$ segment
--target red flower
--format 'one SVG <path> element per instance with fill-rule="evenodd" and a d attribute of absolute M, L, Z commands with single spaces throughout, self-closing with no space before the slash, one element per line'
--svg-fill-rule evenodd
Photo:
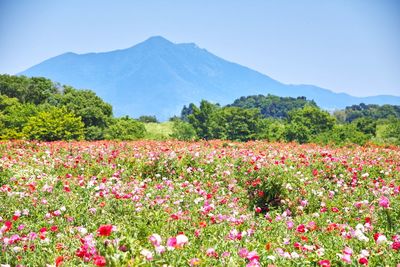
<path fill-rule="evenodd" d="M 110 235 L 112 231 L 113 226 L 111 225 L 101 225 L 98 229 L 97 231 L 98 235 L 103 236 L 110 236 Z"/>
<path fill-rule="evenodd" d="M 60 265 L 63 263 L 64 257 L 62 256 L 58 256 L 55 261 L 56 267 L 62 266 Z"/>
<path fill-rule="evenodd" d="M 339 209 L 337 207 L 333 207 L 331 208 L 332 212 L 339 212 Z"/>
<path fill-rule="evenodd" d="M 319 265 L 323 267 L 330 267 L 331 265 L 330 266 L 330 261 L 328 260 L 322 260 L 318 262 Z"/>
<path fill-rule="evenodd" d="M 364 257 L 363 257 L 359 259 L 359 263 L 362 265 L 368 265 L 368 259 Z"/>
<path fill-rule="evenodd" d="M 396 250 L 396 251 L 400 250 L 400 242 L 398 241 L 394 242 L 392 244 L 392 249 Z"/>
<path fill-rule="evenodd" d="M 296 228 L 297 232 L 304 233 L 305 231 L 305 226 L 302 224 L 301 224 Z"/>
<path fill-rule="evenodd" d="M 93 258 L 94 265 L 95 264 L 97 266 L 106 266 L 106 260 L 103 256 L 97 255 Z"/>
<path fill-rule="evenodd" d="M 10 221 L 6 221 L 4 224 L 5 228 L 5 232 L 6 232 L 12 229 L 12 222 Z"/>

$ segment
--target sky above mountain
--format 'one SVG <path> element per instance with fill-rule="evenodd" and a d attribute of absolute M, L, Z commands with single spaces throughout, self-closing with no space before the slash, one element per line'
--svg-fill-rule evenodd
<path fill-rule="evenodd" d="M 38 0 L 34 1 L 22 0 L 0 0 L 0 73 L 15 74 L 46 59 L 69 51 L 79 53 L 108 51 L 129 47 L 151 36 L 161 35 L 177 43 L 194 42 L 200 46 L 221 57 L 254 69 L 284 83 L 295 84 L 314 84 L 338 92 L 344 92 L 358 96 L 383 94 L 400 95 L 400 2 L 395 0 L 353 0 L 321 1 L 317 0 L 291 1 L 282 0 L 276 1 L 255 0 L 250 2 L 242 0 L 235 1 L 227 0 L 216 1 L 210 0 L 195 1 L 173 0 L 169 1 L 155 0 L 140 1 L 72 0 Z"/>

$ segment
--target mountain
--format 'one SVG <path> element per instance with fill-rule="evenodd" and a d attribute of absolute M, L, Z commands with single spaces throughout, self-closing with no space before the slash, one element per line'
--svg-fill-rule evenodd
<path fill-rule="evenodd" d="M 87 88 L 93 90 L 106 101 L 112 104 L 116 115 L 129 115 L 135 117 L 142 115 L 156 115 L 159 119 L 164 120 L 173 115 L 177 115 L 185 104 L 192 102 L 196 103 L 203 99 L 226 105 L 238 97 L 259 94 L 271 94 L 281 96 L 305 96 L 309 99 L 314 99 L 319 106 L 329 110 L 335 109 L 362 102 L 368 104 L 400 104 L 400 97 L 390 96 L 376 96 L 360 98 L 342 93 L 335 93 L 329 90 L 310 85 L 290 85 L 284 84 L 256 71 L 220 58 L 192 43 L 175 44 L 160 36 L 156 36 L 134 46 L 126 49 L 100 53 L 77 54 L 69 52 L 49 59 L 18 74 L 29 76 L 42 76 L 64 84 L 72 85 L 77 88 Z"/>

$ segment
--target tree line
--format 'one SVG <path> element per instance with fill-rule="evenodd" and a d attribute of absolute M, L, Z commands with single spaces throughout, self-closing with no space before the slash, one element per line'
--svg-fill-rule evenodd
<path fill-rule="evenodd" d="M 181 127 L 180 134 L 180 139 L 222 139 L 243 141 L 261 139 L 271 141 L 277 141 L 306 143 L 311 142 L 323 144 L 330 144 L 343 145 L 353 143 L 362 145 L 368 142 L 379 144 L 389 144 L 400 145 L 400 106 L 392 105 L 355 105 L 330 113 L 319 108 L 314 101 L 308 100 L 304 97 L 293 98 L 285 97 L 256 95 L 256 96 L 241 97 L 233 102 L 233 104 L 222 107 L 204 100 L 197 106 L 192 103 L 188 106 L 183 107 L 180 118 L 176 118 L 176 128 Z"/>
<path fill-rule="evenodd" d="M 192 103 L 183 107 L 180 117 L 173 117 L 171 138 L 182 140 L 215 139 L 244 141 L 253 140 L 281 141 L 288 142 L 293 141 L 301 143 L 314 142 L 324 144 L 336 144 L 341 145 L 351 143 L 364 144 L 369 142 L 400 145 L 400 106 L 388 105 L 355 105 L 330 113 L 319 108 L 315 102 L 302 97 L 281 97 L 270 95 L 256 95 L 239 98 L 229 105 L 223 106 L 202 100 L 198 106 Z M 118 118 L 113 116 L 112 106 L 104 101 L 91 90 L 78 90 L 70 86 L 55 83 L 48 79 L 40 77 L 29 78 L 24 76 L 0 75 L 0 139 L 20 139 L 54 141 L 59 140 L 134 140 L 144 138 L 146 134 L 145 123 L 158 123 L 156 116 L 144 115 L 136 119 L 127 116 Z"/>

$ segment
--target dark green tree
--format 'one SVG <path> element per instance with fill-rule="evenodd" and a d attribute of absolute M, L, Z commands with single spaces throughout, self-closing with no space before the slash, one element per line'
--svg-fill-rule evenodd
<path fill-rule="evenodd" d="M 211 130 L 211 126 L 213 122 L 212 119 L 213 113 L 217 111 L 216 110 L 220 109 L 219 105 L 213 104 L 205 100 L 202 100 L 199 108 L 196 106 L 193 107 L 193 113 L 188 116 L 188 120 L 189 122 L 194 128 L 196 132 L 196 135 L 200 138 L 208 140 L 213 138 L 213 136 Z"/>
<path fill-rule="evenodd" d="M 58 105 L 65 107 L 68 111 L 72 112 L 81 118 L 85 126 L 85 140 L 96 140 L 103 139 L 104 130 L 106 129 L 112 117 L 112 106 L 105 102 L 92 91 L 88 90 L 77 90 L 69 86 L 65 86 L 64 89 L 63 94 L 58 101 Z"/>

